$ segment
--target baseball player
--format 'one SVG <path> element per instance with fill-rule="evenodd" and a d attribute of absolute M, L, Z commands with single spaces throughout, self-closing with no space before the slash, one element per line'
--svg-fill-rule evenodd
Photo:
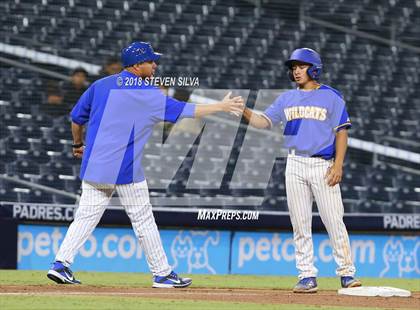
<path fill-rule="evenodd" d="M 71 112 L 74 156 L 82 159 L 80 175 L 82 182 L 82 193 L 77 211 L 57 254 L 55 260 L 47 275 L 50 279 L 58 283 L 79 284 L 69 268 L 80 248 L 89 237 L 99 221 L 114 192 L 118 192 L 121 201 L 131 221 L 133 228 L 147 259 L 148 265 L 153 275 L 153 288 L 181 288 L 189 286 L 193 281 L 188 278 L 181 278 L 172 269 L 168 262 L 152 212 L 147 185 L 141 165 L 142 152 L 155 124 L 162 121 L 176 122 L 178 119 L 200 117 L 221 111 L 228 112 L 241 112 L 243 108 L 243 97 L 231 97 L 230 93 L 225 96 L 221 102 L 207 105 L 197 105 L 176 100 L 163 94 L 161 90 L 150 83 L 157 66 L 156 62 L 162 55 L 155 52 L 149 42 L 135 42 L 122 50 L 121 57 L 124 69 L 121 73 L 109 76 L 96 81 L 83 94 Z M 86 144 L 83 141 L 83 131 L 87 124 Z"/>
<path fill-rule="evenodd" d="M 343 215 L 344 211 L 339 184 L 342 178 L 342 169 L 347 147 L 348 130 L 351 126 L 342 96 L 338 90 L 318 82 L 322 72 L 322 63 L 319 54 L 313 50 L 308 48 L 295 49 L 285 64 L 288 69 L 289 78 L 297 84 L 297 88 L 283 93 L 262 113 L 257 113 L 245 108 L 244 116 L 251 126 L 259 128 L 270 128 L 281 121 L 284 125 L 285 147 L 289 149 L 285 174 L 287 199 L 294 235 L 296 265 L 299 272 L 299 281 L 293 291 L 297 293 L 312 293 L 317 291 L 317 270 L 314 265 L 313 245 L 311 232 L 312 212 L 312 204 L 315 199 L 322 220 L 327 230 L 333 249 L 333 254 L 338 267 L 336 271 L 337 275 L 341 277 L 341 286 L 344 288 L 361 286 L 361 282 L 354 278 L 355 270 L 351 256 L 348 234 L 343 221 Z"/>

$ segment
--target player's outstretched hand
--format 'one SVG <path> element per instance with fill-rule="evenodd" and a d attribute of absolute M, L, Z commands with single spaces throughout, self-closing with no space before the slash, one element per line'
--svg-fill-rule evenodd
<path fill-rule="evenodd" d="M 327 184 L 332 187 L 341 182 L 342 178 L 342 172 L 343 174 L 342 166 L 337 165 L 333 164 L 330 168 L 329 167 L 326 174 Z"/>
<path fill-rule="evenodd" d="M 232 93 L 233 92 L 229 92 L 223 99 L 221 102 L 223 107 L 223 111 L 233 113 L 231 114 L 239 115 L 243 112 L 244 106 L 244 100 L 241 96 L 231 97 Z"/>
<path fill-rule="evenodd" d="M 82 158 L 84 150 L 84 146 L 77 148 L 73 148 L 73 153 L 74 157 L 79 158 L 79 159 Z"/>

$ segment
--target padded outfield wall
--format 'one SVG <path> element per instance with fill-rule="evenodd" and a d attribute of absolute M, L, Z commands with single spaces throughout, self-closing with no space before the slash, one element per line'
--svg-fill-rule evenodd
<path fill-rule="evenodd" d="M 162 229 L 161 236 L 170 264 L 180 273 L 229 274 L 292 275 L 296 274 L 292 233 L 207 230 L 184 230 Z M 365 277 L 420 278 L 420 239 L 419 235 L 377 234 L 360 234 L 351 234 L 351 245 L 358 276 Z M 109 228 L 99 227 L 80 250 L 74 265 L 74 270 L 99 271 L 148 272 L 145 256 L 138 243 L 131 228 Z M 21 223 L 18 227 L 18 269 L 43 269 L 47 270 L 67 230 L 67 226 L 26 225 Z M 314 246 L 317 266 L 320 276 L 334 276 L 335 264 L 332 254 L 332 250 L 327 234 L 317 232 L 314 236 Z"/>
<path fill-rule="evenodd" d="M 197 210 L 182 211 L 172 207 L 158 208 L 154 207 L 154 214 L 161 231 L 162 240 L 170 263 L 179 273 L 236 274 L 296 275 L 291 225 L 287 212 L 260 212 L 258 221 L 198 221 Z M 355 214 L 345 215 L 344 220 L 350 232 L 351 246 L 359 277 L 383 277 L 420 278 L 420 214 Z M 8 242 L 3 244 L 0 258 L 1 268 L 35 269 L 46 270 L 52 262 L 69 224 L 73 219 L 74 205 L 29 204 L 24 203 L 0 203 L 0 218 L 2 222 L 3 236 L 7 236 Z M 101 271 L 128 271 L 148 272 L 144 254 L 140 248 L 124 211 L 120 208 L 111 208 L 104 213 L 99 226 L 81 250 L 74 265 L 74 270 Z M 320 272 L 320 276 L 334 276 L 335 265 L 330 244 L 319 216 L 314 214 L 313 224 L 316 265 Z"/>

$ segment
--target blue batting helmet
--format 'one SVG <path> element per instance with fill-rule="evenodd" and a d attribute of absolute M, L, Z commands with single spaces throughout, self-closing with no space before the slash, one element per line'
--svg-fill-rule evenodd
<path fill-rule="evenodd" d="M 284 63 L 289 69 L 289 78 L 294 82 L 294 78 L 291 70 L 292 68 L 292 63 L 295 61 L 306 63 L 312 65 L 307 71 L 310 78 L 317 80 L 320 78 L 322 71 L 322 62 L 319 54 L 315 51 L 309 48 L 300 48 L 295 50 L 294 50 L 288 60 Z"/>
<path fill-rule="evenodd" d="M 142 42 L 138 41 L 132 43 L 121 51 L 121 60 L 124 67 L 128 67 L 134 65 L 138 63 L 142 63 L 148 61 L 155 61 L 159 59 L 162 54 L 154 52 L 153 48 L 149 42 Z"/>

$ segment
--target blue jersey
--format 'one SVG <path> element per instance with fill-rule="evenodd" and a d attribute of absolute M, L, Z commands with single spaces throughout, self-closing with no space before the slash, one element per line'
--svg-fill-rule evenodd
<path fill-rule="evenodd" d="M 163 121 L 176 122 L 179 118 L 188 117 L 194 117 L 195 105 L 179 101 L 164 95 L 160 89 L 146 84 L 138 77 L 127 71 L 122 71 L 121 73 L 101 79 L 92 84 L 81 97 L 71 112 L 71 118 L 74 123 L 81 125 L 87 124 L 86 145 L 82 161 L 80 176 L 82 180 L 100 183 L 113 184 L 126 184 L 134 182 L 142 182 L 145 178 L 141 163 L 143 149 L 156 123 Z"/>
<path fill-rule="evenodd" d="M 326 85 L 321 85 L 318 89 L 310 91 L 303 91 L 298 89 L 288 91 L 280 95 L 271 106 L 267 108 L 263 114 L 272 126 L 281 122 L 284 124 L 285 147 L 294 150 L 297 155 L 308 157 L 321 157 L 325 159 L 332 159 L 335 155 L 335 133 L 342 129 L 351 127 L 351 123 L 341 94 L 336 90 Z"/>

